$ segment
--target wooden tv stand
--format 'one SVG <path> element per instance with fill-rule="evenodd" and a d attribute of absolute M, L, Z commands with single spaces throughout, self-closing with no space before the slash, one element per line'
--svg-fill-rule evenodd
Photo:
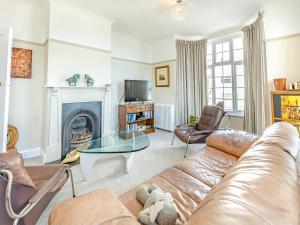
<path fill-rule="evenodd" d="M 135 104 L 125 104 L 119 105 L 118 109 L 119 125 L 119 132 L 125 131 L 128 130 L 138 130 L 142 131 L 147 134 L 150 133 L 155 132 L 154 121 L 154 104 L 152 103 L 146 103 L 144 104 L 139 103 Z M 134 118 L 136 119 L 132 120 L 132 117 Z"/>

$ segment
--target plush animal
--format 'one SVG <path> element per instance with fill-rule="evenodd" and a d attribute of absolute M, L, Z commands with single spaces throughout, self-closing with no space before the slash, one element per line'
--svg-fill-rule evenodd
<path fill-rule="evenodd" d="M 88 87 L 91 86 L 95 85 L 94 84 L 94 79 L 93 79 L 87 74 L 85 74 L 84 77 L 85 77 L 85 81 Z"/>
<path fill-rule="evenodd" d="M 73 76 L 65 80 L 68 82 L 69 86 L 76 86 L 77 84 L 77 82 L 80 78 L 80 74 L 74 74 Z"/>
<path fill-rule="evenodd" d="M 154 185 L 150 187 L 146 185 L 141 185 L 137 190 L 136 195 L 137 199 L 140 203 L 144 205 L 144 209 L 140 212 L 138 218 L 141 223 L 145 225 L 177 225 L 182 224 L 186 222 L 184 217 L 178 209 L 170 193 L 163 192 L 160 188 Z"/>

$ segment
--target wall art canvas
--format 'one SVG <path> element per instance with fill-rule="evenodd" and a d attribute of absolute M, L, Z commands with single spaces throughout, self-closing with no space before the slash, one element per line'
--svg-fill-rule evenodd
<path fill-rule="evenodd" d="M 155 75 L 156 87 L 169 87 L 170 85 L 170 77 L 169 66 L 162 66 L 160 67 L 156 67 L 155 70 Z"/>
<path fill-rule="evenodd" d="M 31 78 L 32 74 L 32 50 L 20 48 L 13 48 L 12 51 L 11 73 L 11 77 L 14 78 Z"/>

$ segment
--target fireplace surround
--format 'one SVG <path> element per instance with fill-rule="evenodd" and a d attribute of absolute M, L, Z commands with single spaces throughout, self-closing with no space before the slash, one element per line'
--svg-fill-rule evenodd
<path fill-rule="evenodd" d="M 69 152 L 75 149 L 81 145 L 93 139 L 93 140 L 101 137 L 101 130 L 102 106 L 102 101 L 96 101 L 92 102 L 88 102 L 66 103 L 62 103 L 62 146 L 61 159 L 64 159 Z"/>
<path fill-rule="evenodd" d="M 98 86 L 88 87 L 77 87 L 55 86 L 46 86 L 47 94 L 47 101 L 46 105 L 44 129 L 43 137 L 43 162 L 46 163 L 61 160 L 62 156 L 62 139 L 63 135 L 62 128 L 63 128 L 62 109 L 64 104 L 75 103 L 80 103 L 101 102 L 101 109 L 100 116 L 98 115 L 100 119 L 100 136 L 104 136 L 109 134 L 112 132 L 111 109 L 111 90 L 110 85 L 103 84 Z M 85 118 L 87 124 L 87 128 L 90 128 L 90 123 L 89 118 L 94 118 L 88 112 Z"/>

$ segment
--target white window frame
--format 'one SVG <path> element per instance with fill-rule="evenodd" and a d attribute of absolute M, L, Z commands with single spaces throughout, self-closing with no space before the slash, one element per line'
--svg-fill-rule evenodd
<path fill-rule="evenodd" d="M 237 83 L 236 66 L 240 65 L 244 65 L 244 60 L 238 61 L 234 61 L 234 51 L 233 40 L 236 38 L 242 37 L 243 39 L 242 32 L 237 34 L 232 35 L 222 38 L 208 41 L 208 45 L 212 45 L 212 64 L 210 65 L 207 64 L 207 69 L 211 69 L 212 85 L 212 104 L 216 104 L 216 96 L 215 88 L 216 90 L 215 83 L 215 72 L 214 67 L 218 66 L 231 65 L 232 74 L 231 78 L 232 80 L 232 100 L 233 104 L 232 111 L 226 111 L 231 115 L 236 116 L 240 116 L 240 117 L 244 116 L 244 110 L 238 110 L 238 103 L 237 105 L 238 100 L 244 100 L 244 105 L 245 103 L 245 99 L 238 99 L 237 94 L 237 87 L 238 89 Z M 229 48 L 230 60 L 225 62 L 216 62 L 216 45 L 225 42 L 229 42 Z M 244 75 L 243 74 L 245 80 L 245 73 Z"/>

